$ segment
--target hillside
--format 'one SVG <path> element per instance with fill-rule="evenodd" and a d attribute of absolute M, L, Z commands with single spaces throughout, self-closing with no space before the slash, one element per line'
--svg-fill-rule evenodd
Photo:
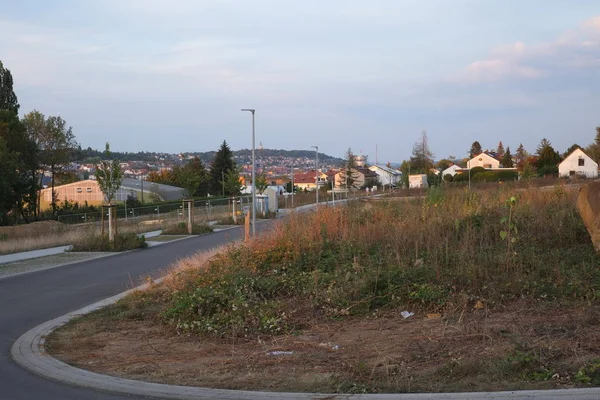
<path fill-rule="evenodd" d="M 180 159 L 179 154 L 169 153 L 139 151 L 141 152 L 112 152 L 112 156 L 120 161 L 133 161 L 152 162 L 158 160 L 172 160 L 174 161 Z M 255 154 L 256 158 L 263 157 L 287 159 L 297 158 L 303 158 L 311 160 L 315 158 L 315 152 L 308 150 L 259 149 L 255 149 Z M 101 158 L 104 152 L 89 148 L 80 150 L 80 159 L 84 161 Z M 181 153 L 184 157 L 193 156 L 199 157 L 205 164 L 209 164 L 213 158 L 216 151 L 209 151 L 205 152 L 189 152 Z M 234 150 L 234 156 L 238 162 L 243 163 L 249 162 L 251 155 L 251 149 Z M 319 158 L 324 164 L 336 165 L 341 163 L 342 159 L 328 155 L 323 153 L 319 153 Z"/>

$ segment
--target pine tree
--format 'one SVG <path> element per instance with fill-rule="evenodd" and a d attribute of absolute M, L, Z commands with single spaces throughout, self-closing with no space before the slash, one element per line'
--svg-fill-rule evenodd
<path fill-rule="evenodd" d="M 500 141 L 497 148 L 496 153 L 497 157 L 501 159 L 502 159 L 505 153 L 504 147 L 502 141 Z"/>
<path fill-rule="evenodd" d="M 352 152 L 351 148 L 348 148 L 343 162 L 341 168 L 339 175 L 340 180 L 337 183 L 338 187 L 342 187 L 348 189 L 354 188 L 354 183 L 358 176 L 358 172 L 356 169 L 356 157 Z"/>
<path fill-rule="evenodd" d="M 505 152 L 501 160 L 501 166 L 505 168 L 513 168 L 514 166 L 513 159 L 512 161 L 512 156 L 510 152 L 510 147 L 507 147 Z"/>
<path fill-rule="evenodd" d="M 215 155 L 211 163 L 210 170 L 210 189 L 212 195 L 216 195 L 221 194 L 224 189 L 225 182 L 225 178 L 230 171 L 236 169 L 236 164 L 233 157 L 233 153 L 225 140 L 224 140 L 221 146 Z"/>
<path fill-rule="evenodd" d="M 481 145 L 478 141 L 474 141 L 469 152 L 469 157 L 472 158 L 482 153 L 482 149 Z"/>
<path fill-rule="evenodd" d="M 430 150 L 428 144 L 428 140 L 426 131 L 423 131 L 419 140 L 414 144 L 413 149 L 413 155 L 410 160 L 411 164 L 411 168 L 413 173 L 417 173 L 428 174 L 433 166 L 433 154 Z"/>
<path fill-rule="evenodd" d="M 535 166 L 539 176 L 552 175 L 558 173 L 558 164 L 561 160 L 560 155 L 552 146 L 549 140 L 548 141 L 545 137 L 540 143 L 537 150 L 538 158 Z"/>
<path fill-rule="evenodd" d="M 516 162 L 516 166 L 519 171 L 522 171 L 525 163 L 529 155 L 527 151 L 525 149 L 522 143 L 521 143 L 517 149 L 515 156 Z"/>

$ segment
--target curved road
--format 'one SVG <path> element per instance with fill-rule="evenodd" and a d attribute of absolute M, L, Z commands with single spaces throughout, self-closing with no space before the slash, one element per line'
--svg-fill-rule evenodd
<path fill-rule="evenodd" d="M 117 255 L 4 279 L 0 279 L 0 400 L 25 400 L 36 399 L 59 400 L 100 399 L 104 400 L 131 399 L 135 397 L 115 395 L 65 385 L 36 376 L 15 364 L 10 355 L 11 346 L 19 336 L 28 330 L 44 322 L 129 289 L 132 281 L 137 286 L 150 274 L 154 276 L 176 259 L 190 255 L 198 251 L 212 249 L 229 241 L 239 239 L 243 233 L 241 228 L 229 230 Z M 263 229 L 272 224 L 260 224 Z"/>

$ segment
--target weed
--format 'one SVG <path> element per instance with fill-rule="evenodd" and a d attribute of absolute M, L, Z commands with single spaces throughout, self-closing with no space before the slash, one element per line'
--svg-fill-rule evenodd
<path fill-rule="evenodd" d="M 581 367 L 574 377 L 577 382 L 588 384 L 594 386 L 600 385 L 600 359 L 597 359 Z"/>

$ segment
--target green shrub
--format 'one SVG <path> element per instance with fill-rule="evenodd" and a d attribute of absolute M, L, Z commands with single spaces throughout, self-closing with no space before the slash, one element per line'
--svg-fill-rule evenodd
<path fill-rule="evenodd" d="M 110 243 L 108 235 L 100 235 L 96 234 L 82 237 L 78 242 L 74 243 L 70 251 L 75 252 L 118 252 L 142 248 L 146 248 L 148 245 L 144 235 L 138 236 L 136 233 L 130 232 L 116 234 L 112 243 L 111 241 Z"/>
<path fill-rule="evenodd" d="M 176 224 L 168 226 L 164 229 L 163 228 L 162 234 L 167 235 L 187 235 L 188 231 L 187 222 L 180 222 Z M 212 228 L 206 224 L 197 224 L 193 223 L 192 226 L 192 235 L 200 235 L 212 232 Z"/>

